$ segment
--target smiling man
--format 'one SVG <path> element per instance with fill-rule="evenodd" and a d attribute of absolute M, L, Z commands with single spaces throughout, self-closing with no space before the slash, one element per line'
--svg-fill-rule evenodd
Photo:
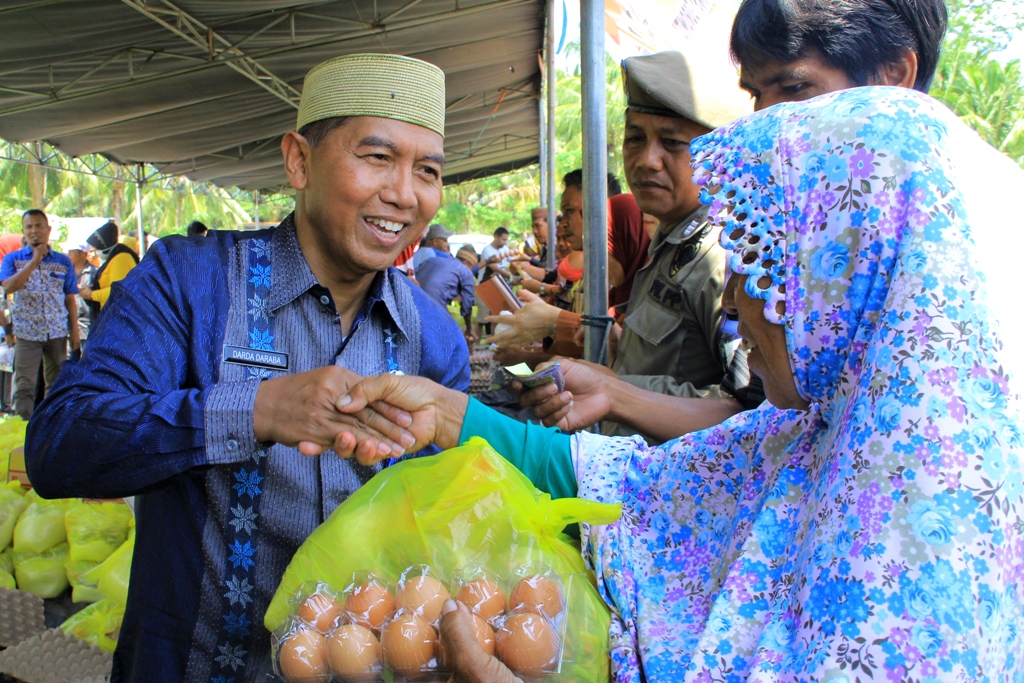
<path fill-rule="evenodd" d="M 170 237 L 155 243 L 143 261 L 114 289 L 81 363 L 69 363 L 30 426 L 27 442 L 28 472 L 43 497 L 136 497 L 137 533 L 128 604 L 114 661 L 113 681 L 161 682 L 260 681 L 270 668 L 270 641 L 262 616 L 285 568 L 298 546 L 338 505 L 379 469 L 340 458 L 376 425 L 392 440 L 373 453 L 359 451 L 358 460 L 400 455 L 413 439 L 370 410 L 354 421 L 338 412 L 334 403 L 359 376 L 391 372 L 421 375 L 461 391 L 469 388 L 468 352 L 452 316 L 388 265 L 426 228 L 440 204 L 445 101 L 443 72 L 430 64 L 405 57 L 372 54 L 341 57 L 321 64 L 306 75 L 296 129 L 282 138 L 284 169 L 296 193 L 295 211 L 275 229 L 252 232 L 217 231 L 209 237 Z M 386 410 L 394 420 L 407 425 L 407 416 Z"/>

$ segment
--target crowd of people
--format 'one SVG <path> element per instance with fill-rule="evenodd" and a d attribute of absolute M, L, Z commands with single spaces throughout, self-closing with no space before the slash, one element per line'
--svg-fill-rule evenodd
<path fill-rule="evenodd" d="M 1012 371 L 1017 341 L 1005 333 L 1012 292 L 993 286 L 993 224 L 980 218 L 996 198 L 972 188 L 975 175 L 1019 180 L 1022 172 L 986 145 L 941 104 L 927 96 L 947 19 L 943 0 L 852 0 L 845 2 L 742 0 L 729 45 L 740 67 L 739 84 L 706 71 L 700 60 L 677 51 L 630 58 L 622 63 L 626 105 L 623 162 L 628 194 L 609 176 L 609 312 L 584 310 L 583 247 L 596 226 L 584 226 L 582 170 L 563 176 L 555 246 L 548 243 L 545 206 L 532 210 L 530 240 L 513 250 L 505 227 L 479 252 L 436 223 L 444 164 L 444 74 L 426 61 L 386 54 L 345 55 L 318 65 L 305 78 L 296 125 L 282 140 L 283 167 L 295 194 L 295 211 L 273 229 L 162 238 L 141 259 L 105 225 L 87 240 L 107 261 L 82 285 L 90 249 L 69 258 L 49 248 L 45 214 L 25 214 L 25 247 L 4 257 L 0 281 L 15 298 L 16 356 L 43 366 L 48 393 L 29 423 L 26 448 L 28 475 L 42 497 L 136 497 L 137 533 L 128 604 L 114 661 L 113 681 L 256 681 L 271 669 L 270 637 L 261 619 L 295 549 L 373 474 L 401 458 L 430 456 L 480 435 L 545 493 L 622 504 L 619 521 L 582 528 L 582 551 L 612 617 L 608 648 L 615 681 L 1012 681 L 1024 674 L 1024 475 L 1020 380 Z M 469 348 L 477 341 L 494 346 L 503 362 L 560 363 L 566 386 L 513 387 L 535 419 L 519 422 L 469 397 Z M 448 601 L 439 625 L 455 683 L 516 682 L 515 674 L 480 647 L 466 606 Z M 524 305 L 508 316 L 485 310 L 476 292 L 494 278 L 516 287 Z M 603 364 L 582 361 L 581 328 L 604 324 L 609 336 Z M 55 367 L 81 344 L 78 295 L 98 308 L 81 359 Z"/>

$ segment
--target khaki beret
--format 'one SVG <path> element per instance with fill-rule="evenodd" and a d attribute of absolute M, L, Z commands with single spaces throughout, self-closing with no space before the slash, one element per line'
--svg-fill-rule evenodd
<path fill-rule="evenodd" d="M 640 113 L 685 118 L 712 129 L 722 126 L 753 111 L 753 104 L 748 94 L 739 88 L 736 73 L 724 73 L 728 69 L 704 67 L 697 60 L 692 68 L 682 53 L 674 51 L 666 51 L 648 55 L 627 58 L 622 63 L 623 81 L 628 108 Z"/>

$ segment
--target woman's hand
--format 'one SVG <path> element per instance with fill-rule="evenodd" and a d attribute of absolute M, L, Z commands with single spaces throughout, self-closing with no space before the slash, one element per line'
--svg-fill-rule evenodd
<path fill-rule="evenodd" d="M 547 426 L 557 426 L 566 432 L 573 432 L 597 423 L 608 415 L 611 409 L 611 400 L 608 380 L 617 377 L 612 371 L 602 366 L 583 361 L 559 358 L 565 379 L 565 391 L 559 393 L 553 383 L 523 391 L 519 396 L 520 404 L 533 409 L 535 415 Z"/>
<path fill-rule="evenodd" d="M 511 315 L 502 315 L 488 316 L 485 320 L 491 323 L 508 325 L 509 329 L 504 330 L 485 339 L 485 343 L 498 345 L 499 347 L 512 346 L 524 346 L 553 335 L 560 310 L 543 301 L 540 297 L 532 293 L 520 290 L 519 298 L 526 304 Z"/>
<path fill-rule="evenodd" d="M 476 639 L 472 622 L 471 612 L 463 603 L 447 599 L 442 608 L 442 617 L 439 624 L 441 638 L 445 651 L 445 661 L 453 673 L 448 683 L 523 683 L 509 669 L 493 656 L 486 654 Z"/>
<path fill-rule="evenodd" d="M 368 406 L 386 405 L 397 411 L 402 411 L 411 416 L 411 424 L 402 426 L 415 437 L 415 443 L 406 447 L 406 452 L 416 451 L 432 443 L 443 449 L 457 447 L 468 403 L 467 395 L 435 383 L 428 379 L 416 376 L 383 374 L 375 377 L 364 378 L 349 389 L 348 394 L 340 398 L 336 403 L 339 412 L 347 414 L 357 414 Z M 372 464 L 383 459 L 378 450 L 365 447 L 356 450 L 357 458 L 361 464 Z M 372 454 L 368 462 L 363 460 L 362 454 Z"/>

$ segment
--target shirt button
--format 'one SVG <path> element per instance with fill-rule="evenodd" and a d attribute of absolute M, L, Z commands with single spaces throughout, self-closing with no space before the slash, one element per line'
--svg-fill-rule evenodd
<path fill-rule="evenodd" d="M 239 445 L 237 440 L 233 439 L 229 439 L 226 443 L 226 449 L 230 452 L 234 452 L 238 450 Z"/>
<path fill-rule="evenodd" d="M 324 295 L 320 297 L 320 302 L 324 305 L 326 306 L 330 304 L 330 298 L 326 295 Z"/>

